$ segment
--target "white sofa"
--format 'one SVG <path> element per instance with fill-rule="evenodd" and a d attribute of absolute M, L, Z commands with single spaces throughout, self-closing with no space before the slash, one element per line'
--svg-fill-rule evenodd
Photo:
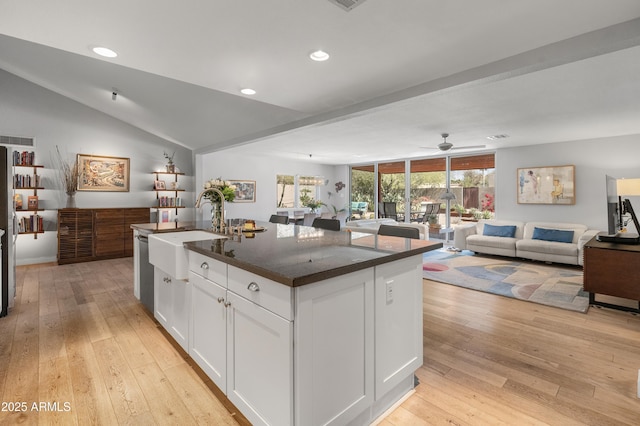
<path fill-rule="evenodd" d="M 410 223 L 398 222 L 393 219 L 387 218 L 382 218 L 378 219 L 370 219 L 354 220 L 346 222 L 345 229 L 355 232 L 370 233 L 377 234 L 380 224 L 392 225 L 396 225 L 416 228 L 419 230 L 421 239 L 428 240 L 429 238 L 428 226 L 420 223 Z"/>
<path fill-rule="evenodd" d="M 548 222 L 525 222 L 505 220 L 480 220 L 476 223 L 456 226 L 454 233 L 454 247 L 463 250 L 469 250 L 481 253 L 522 258 L 550 262 L 578 265 L 583 265 L 583 245 L 597 234 L 599 230 L 589 230 L 587 226 L 581 224 Z M 513 231 L 513 235 L 503 236 L 489 235 L 508 231 Z M 566 238 L 567 242 L 549 241 L 557 237 L 561 239 Z M 485 225 L 493 225 L 494 228 L 488 227 L 485 233 Z"/>

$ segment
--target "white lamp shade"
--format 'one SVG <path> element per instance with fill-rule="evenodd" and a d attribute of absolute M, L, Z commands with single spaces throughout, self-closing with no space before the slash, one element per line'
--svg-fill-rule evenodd
<path fill-rule="evenodd" d="M 445 192 L 441 194 L 440 199 L 445 200 L 455 200 L 456 198 L 455 194 L 452 192 Z"/>
<path fill-rule="evenodd" d="M 616 181 L 617 185 L 617 192 L 619 196 L 640 196 L 640 178 L 635 178 L 631 179 L 619 179 Z"/>

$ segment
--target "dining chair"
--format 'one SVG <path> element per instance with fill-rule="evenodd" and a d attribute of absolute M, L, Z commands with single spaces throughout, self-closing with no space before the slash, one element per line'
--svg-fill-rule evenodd
<path fill-rule="evenodd" d="M 305 213 L 304 216 L 302 225 L 305 226 L 312 226 L 314 219 L 318 218 L 316 213 Z"/>
<path fill-rule="evenodd" d="M 438 215 L 440 212 L 440 204 L 438 203 L 430 203 L 425 206 L 425 211 L 422 220 L 423 223 L 428 223 L 429 217 L 434 215 Z"/>
<path fill-rule="evenodd" d="M 341 229 L 340 226 L 340 221 L 336 219 L 315 218 L 312 224 L 313 227 L 318 228 L 329 230 L 338 231 Z"/>
<path fill-rule="evenodd" d="M 378 235 L 395 236 L 416 239 L 420 239 L 420 234 L 418 229 L 413 227 L 393 225 L 380 224 L 378 231 Z"/>
<path fill-rule="evenodd" d="M 287 224 L 289 223 L 289 219 L 288 216 L 279 215 L 277 214 L 273 214 L 275 215 L 271 215 L 269 221 L 270 223 Z"/>
<path fill-rule="evenodd" d="M 384 202 L 384 206 L 385 218 L 393 218 L 394 220 L 398 220 L 398 216 L 395 202 Z"/>

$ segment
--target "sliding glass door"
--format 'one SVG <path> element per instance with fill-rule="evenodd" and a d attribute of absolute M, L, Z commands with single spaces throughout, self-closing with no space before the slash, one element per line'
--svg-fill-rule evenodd
<path fill-rule="evenodd" d="M 432 225 L 432 238 L 441 237 L 439 226 L 444 233 L 446 226 L 466 221 L 475 221 L 481 218 L 492 218 L 495 211 L 495 166 L 494 153 L 474 156 L 442 157 L 380 163 L 352 167 L 352 220 L 367 217 L 373 217 L 374 206 L 378 217 L 392 217 L 400 222 L 420 222 Z M 365 200 L 368 206 L 368 216 L 364 216 L 354 209 L 355 203 Z M 451 200 L 446 202 L 447 195 Z"/>
<path fill-rule="evenodd" d="M 406 185 L 405 178 L 405 161 L 396 161 L 398 162 L 378 163 L 378 217 L 391 218 L 402 223 L 405 219 L 406 206 L 405 199 L 406 199 L 405 192 Z"/>
<path fill-rule="evenodd" d="M 357 220 L 371 218 L 375 217 L 375 212 L 376 188 L 377 182 L 375 172 L 376 166 L 372 164 L 373 165 L 353 166 L 351 169 L 351 193 L 350 220 Z"/>

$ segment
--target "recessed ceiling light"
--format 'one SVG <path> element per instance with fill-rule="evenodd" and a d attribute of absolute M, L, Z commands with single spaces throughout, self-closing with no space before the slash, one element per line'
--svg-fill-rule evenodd
<path fill-rule="evenodd" d="M 253 89 L 249 88 L 244 88 L 240 90 L 241 93 L 247 95 L 255 95 L 256 93 L 257 92 Z"/>
<path fill-rule="evenodd" d="M 95 47 L 91 50 L 93 50 L 93 52 L 101 56 L 112 58 L 118 56 L 116 52 L 108 48 L 104 47 Z"/>
<path fill-rule="evenodd" d="M 309 56 L 312 60 L 317 61 L 325 61 L 330 58 L 328 53 L 321 50 L 317 50 L 317 51 L 312 52 Z"/>
<path fill-rule="evenodd" d="M 487 136 L 486 138 L 490 140 L 495 140 L 508 138 L 509 136 L 510 135 L 502 134 L 498 134 L 500 135 Z"/>

